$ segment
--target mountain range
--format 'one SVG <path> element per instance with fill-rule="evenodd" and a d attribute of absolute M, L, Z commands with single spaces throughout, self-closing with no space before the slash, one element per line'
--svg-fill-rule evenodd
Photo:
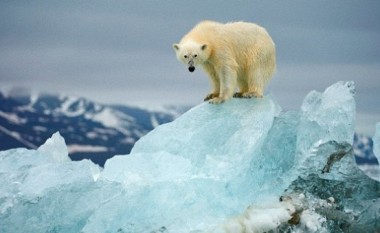
<path fill-rule="evenodd" d="M 189 106 L 168 106 L 155 110 L 124 105 L 109 105 L 96 103 L 85 98 L 62 95 L 48 94 L 30 94 L 13 92 L 7 93 L 0 92 L 0 150 L 5 150 L 13 148 L 24 147 L 33 149 L 44 143 L 52 134 L 58 131 L 65 139 L 69 152 L 69 156 L 74 160 L 89 159 L 103 167 L 106 160 L 115 155 L 128 154 L 137 140 L 159 125 L 172 121 L 191 107 Z M 377 160 L 372 151 L 373 143 L 371 138 L 363 135 L 354 134 L 354 149 L 357 164 L 376 164 Z"/>
<path fill-rule="evenodd" d="M 141 137 L 158 125 L 172 121 L 188 108 L 164 107 L 159 110 L 151 110 L 128 106 L 99 104 L 88 100 L 84 98 L 60 95 L 44 94 L 19 95 L 16 93 L 6 95 L 0 92 L 0 150 L 4 150 L 17 147 L 36 148 L 43 143 L 54 133 L 58 131 L 65 139 L 71 159 L 76 160 L 87 158 L 102 166 L 108 158 L 118 154 L 128 154 L 136 141 Z"/>

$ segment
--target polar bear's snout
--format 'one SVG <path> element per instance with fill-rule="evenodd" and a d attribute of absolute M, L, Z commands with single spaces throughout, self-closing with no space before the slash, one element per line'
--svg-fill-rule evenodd
<path fill-rule="evenodd" d="M 192 72 L 195 70 L 194 64 L 194 61 L 192 60 L 191 59 L 188 63 L 188 69 L 191 73 Z"/>

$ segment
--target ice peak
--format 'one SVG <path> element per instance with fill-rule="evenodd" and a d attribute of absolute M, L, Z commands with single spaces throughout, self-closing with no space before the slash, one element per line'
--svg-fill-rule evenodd
<path fill-rule="evenodd" d="M 64 162 L 71 161 L 71 160 L 68 155 L 68 151 L 67 147 L 65 143 L 65 139 L 61 136 L 59 132 L 57 132 L 53 134 L 51 138 L 47 139 L 47 141 L 36 150 L 39 152 L 47 156 L 51 156 L 52 159 L 57 162 Z"/>

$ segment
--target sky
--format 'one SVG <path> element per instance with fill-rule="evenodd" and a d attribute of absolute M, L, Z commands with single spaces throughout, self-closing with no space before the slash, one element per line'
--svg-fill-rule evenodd
<path fill-rule="evenodd" d="M 167 0 L 125 1 L 102 0 L 60 1 L 56 0 L 46 1 L 1 0 L 0 5 L 0 89 L 8 91 L 16 87 L 22 87 L 37 92 L 59 93 L 84 97 L 102 103 L 148 106 L 152 107 L 160 105 L 195 105 L 200 103 L 211 88 L 206 74 L 200 68 L 191 74 L 184 65 L 177 61 L 172 46 L 197 23 L 205 19 L 223 22 L 240 21 L 254 22 L 266 28 L 276 44 L 277 56 L 277 72 L 265 91 L 274 95 L 284 110 L 298 110 L 305 96 L 312 90 L 322 91 L 339 80 L 354 81 L 356 86 L 357 117 L 356 132 L 370 136 L 374 135 L 375 123 L 380 121 L 380 1 L 370 0 L 345 1 L 341 0 L 243 1 L 206 1 L 202 0 L 182 1 Z"/>

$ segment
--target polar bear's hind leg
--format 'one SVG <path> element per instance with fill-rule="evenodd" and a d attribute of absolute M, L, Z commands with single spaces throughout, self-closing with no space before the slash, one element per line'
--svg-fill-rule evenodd
<path fill-rule="evenodd" d="M 245 74 L 247 78 L 243 79 L 239 79 L 245 81 L 240 81 L 239 84 L 240 91 L 234 94 L 235 99 L 236 98 L 249 98 L 256 97 L 260 98 L 263 97 L 263 91 L 265 87 L 266 81 L 265 83 L 266 78 L 262 72 L 261 73 L 259 69 L 252 69 L 252 68 Z"/>

